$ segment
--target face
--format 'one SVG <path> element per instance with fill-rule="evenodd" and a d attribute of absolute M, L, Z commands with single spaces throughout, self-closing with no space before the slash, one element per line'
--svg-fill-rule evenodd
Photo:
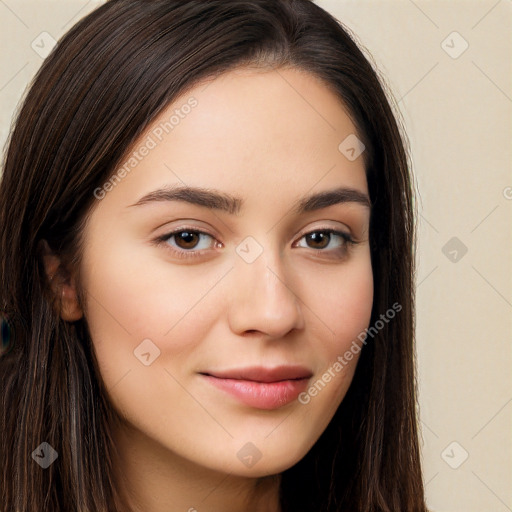
<path fill-rule="evenodd" d="M 300 461 L 326 428 L 351 383 L 359 353 L 352 349 L 352 358 L 343 357 L 369 323 L 374 294 L 368 235 L 370 213 L 363 155 L 356 158 L 340 143 L 357 132 L 339 99 L 312 75 L 294 69 L 266 70 L 237 69 L 193 89 L 170 105 L 138 140 L 117 170 L 117 176 L 94 193 L 99 198 L 85 227 L 81 282 L 88 301 L 84 313 L 110 401 L 125 423 L 126 435 L 146 439 L 162 453 L 207 468 L 231 474 L 260 476 L 278 473 Z"/>

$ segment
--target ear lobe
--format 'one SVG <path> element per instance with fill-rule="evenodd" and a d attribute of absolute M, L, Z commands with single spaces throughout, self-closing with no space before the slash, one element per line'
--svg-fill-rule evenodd
<path fill-rule="evenodd" d="M 73 322 L 78 320 L 83 317 L 83 312 L 79 304 L 76 286 L 76 282 L 74 276 L 70 274 L 69 270 L 65 268 L 61 260 L 50 248 L 46 240 L 41 240 L 39 246 L 40 252 L 48 281 L 53 293 L 55 300 L 55 304 L 62 319 L 69 322 Z"/>
<path fill-rule="evenodd" d="M 83 317 L 83 312 L 78 302 L 75 279 L 72 275 L 62 286 L 61 291 L 61 309 L 60 314 L 62 319 L 69 322 L 77 321 Z"/>

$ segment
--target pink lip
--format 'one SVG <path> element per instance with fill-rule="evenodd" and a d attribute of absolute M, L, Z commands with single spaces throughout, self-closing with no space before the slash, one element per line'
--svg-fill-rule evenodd
<path fill-rule="evenodd" d="M 220 389 L 229 393 L 246 405 L 260 409 L 270 410 L 279 408 L 295 400 L 300 393 L 306 389 L 309 378 L 313 375 L 310 371 L 302 367 L 294 366 L 282 366 L 271 369 L 258 367 L 243 368 L 225 371 L 201 373 L 208 382 Z"/>

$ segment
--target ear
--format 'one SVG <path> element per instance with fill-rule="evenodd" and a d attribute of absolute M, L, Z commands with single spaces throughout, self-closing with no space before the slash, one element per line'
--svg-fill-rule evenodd
<path fill-rule="evenodd" d="M 40 252 L 48 281 L 56 300 L 56 305 L 59 309 L 58 311 L 62 319 L 69 322 L 73 322 L 78 320 L 83 317 L 83 312 L 79 304 L 75 278 L 63 264 L 61 260 L 51 249 L 46 240 L 41 240 L 40 245 Z"/>

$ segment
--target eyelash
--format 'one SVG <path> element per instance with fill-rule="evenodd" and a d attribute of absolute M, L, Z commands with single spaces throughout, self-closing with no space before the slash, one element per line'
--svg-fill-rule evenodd
<path fill-rule="evenodd" d="M 212 249 L 193 250 L 195 249 L 185 250 L 186 249 L 177 250 L 168 244 L 169 239 L 178 234 L 184 232 L 201 235 L 202 234 L 214 238 L 212 235 L 206 232 L 195 229 L 184 227 L 179 227 L 181 228 L 156 238 L 154 242 L 157 246 L 166 245 L 168 249 L 172 252 L 175 257 L 182 258 L 193 258 L 203 256 L 205 252 L 206 252 Z M 317 249 L 311 248 L 311 250 L 319 252 L 332 252 L 341 251 L 342 253 L 341 258 L 354 246 L 361 242 L 356 240 L 350 235 L 343 232 L 328 228 L 319 228 L 303 234 L 299 240 L 301 240 L 305 237 L 315 233 L 320 233 L 340 236 L 344 242 L 342 247 L 333 250 Z"/>

